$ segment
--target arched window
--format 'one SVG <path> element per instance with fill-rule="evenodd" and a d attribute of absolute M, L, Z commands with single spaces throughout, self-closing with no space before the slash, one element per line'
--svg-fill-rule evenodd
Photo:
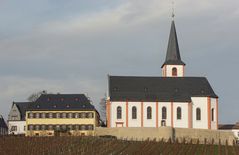
<path fill-rule="evenodd" d="M 172 68 L 172 76 L 177 76 L 177 68 L 173 67 L 175 68 Z"/>
<path fill-rule="evenodd" d="M 177 119 L 180 120 L 181 120 L 182 116 L 182 112 L 181 107 L 178 107 L 177 110 Z"/>
<path fill-rule="evenodd" d="M 196 110 L 196 120 L 201 120 L 201 110 L 202 109 L 198 108 Z"/>
<path fill-rule="evenodd" d="M 167 111 L 166 107 L 163 107 L 162 110 L 162 119 L 167 119 Z"/>
<path fill-rule="evenodd" d="M 147 107 L 147 119 L 152 119 L 152 109 L 149 105 L 149 107 Z"/>
<path fill-rule="evenodd" d="M 214 121 L 214 107 L 211 111 L 211 120 Z"/>
<path fill-rule="evenodd" d="M 134 105 L 132 108 L 132 119 L 137 119 L 137 109 Z"/>
<path fill-rule="evenodd" d="M 121 119 L 122 117 L 122 109 L 119 105 L 117 108 L 117 119 Z"/>

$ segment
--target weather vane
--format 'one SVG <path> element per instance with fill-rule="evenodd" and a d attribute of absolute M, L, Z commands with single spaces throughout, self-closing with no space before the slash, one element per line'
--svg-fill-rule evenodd
<path fill-rule="evenodd" d="M 172 1 L 172 19 L 174 19 L 175 15 L 175 8 L 174 1 Z"/>

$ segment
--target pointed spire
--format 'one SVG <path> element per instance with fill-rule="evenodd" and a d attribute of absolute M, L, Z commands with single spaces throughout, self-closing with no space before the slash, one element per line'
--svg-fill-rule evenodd
<path fill-rule="evenodd" d="M 172 20 L 170 33 L 169 37 L 168 46 L 167 52 L 166 59 L 162 67 L 165 65 L 185 65 L 185 63 L 181 60 L 179 48 L 177 37 L 176 29 L 174 20 L 174 16 L 175 16 L 173 12 L 172 16 Z"/>

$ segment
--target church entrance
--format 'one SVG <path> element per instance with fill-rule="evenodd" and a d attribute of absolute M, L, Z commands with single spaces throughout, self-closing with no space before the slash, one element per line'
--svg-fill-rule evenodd
<path fill-rule="evenodd" d="M 161 124 L 162 128 L 164 126 L 166 126 L 166 121 L 164 120 L 161 121 Z"/>

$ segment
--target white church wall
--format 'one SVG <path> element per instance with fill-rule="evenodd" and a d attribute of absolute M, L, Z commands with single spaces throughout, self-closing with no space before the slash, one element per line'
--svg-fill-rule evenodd
<path fill-rule="evenodd" d="M 180 102 L 174 102 L 173 105 L 173 113 L 174 127 L 183 128 L 188 128 L 188 104 L 187 102 L 183 103 L 184 102 L 178 103 Z M 181 111 L 182 115 L 182 116 L 180 120 L 177 119 L 177 108 L 180 107 L 181 107 L 182 113 Z"/>
<path fill-rule="evenodd" d="M 110 123 L 111 121 L 111 127 L 116 127 L 116 123 L 119 122 L 123 123 L 123 127 L 126 127 L 126 102 L 111 102 L 111 106 L 110 113 L 111 118 Z M 117 119 L 117 108 L 119 105 L 122 109 L 122 117 L 121 119 Z"/>
<path fill-rule="evenodd" d="M 192 128 L 204 129 L 208 129 L 208 116 L 207 101 L 207 97 L 194 97 L 190 98 L 192 99 Z M 196 120 L 196 109 L 199 108 L 201 109 L 201 120 Z"/>
<path fill-rule="evenodd" d="M 211 98 L 211 112 L 213 108 L 214 110 L 214 119 L 213 121 L 211 117 L 211 129 L 217 129 L 217 113 L 216 115 L 217 111 L 216 103 L 217 101 L 216 100 L 218 99 L 214 98 Z"/>
<path fill-rule="evenodd" d="M 141 102 L 128 102 L 128 127 L 141 127 Z M 132 108 L 135 106 L 137 109 L 137 117 L 136 119 L 132 119 Z"/>
<path fill-rule="evenodd" d="M 143 123 L 144 127 L 156 127 L 156 102 L 144 102 L 143 105 L 143 109 L 144 113 L 143 111 L 144 116 L 143 119 L 144 117 Z M 149 107 L 149 105 L 152 109 L 152 117 L 151 119 L 147 119 L 147 107 Z"/>
<path fill-rule="evenodd" d="M 172 77 L 172 70 L 175 66 L 177 69 L 177 76 L 179 77 L 183 77 L 184 75 L 183 76 L 184 72 L 184 66 L 182 65 L 168 65 L 164 66 L 166 67 L 166 73 L 167 77 Z"/>
<path fill-rule="evenodd" d="M 162 108 L 165 107 L 166 107 L 167 111 L 167 116 L 165 121 L 166 125 L 167 126 L 171 126 L 171 102 L 159 102 L 158 105 L 158 121 L 159 121 L 158 125 L 161 126 L 162 116 Z"/>

